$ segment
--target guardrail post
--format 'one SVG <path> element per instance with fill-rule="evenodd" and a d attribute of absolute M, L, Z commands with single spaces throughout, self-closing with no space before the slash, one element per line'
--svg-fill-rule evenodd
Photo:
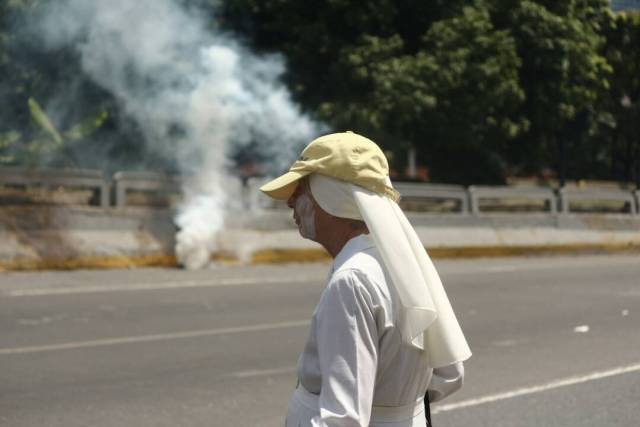
<path fill-rule="evenodd" d="M 636 214 L 640 215 L 640 189 L 636 189 L 634 193 L 635 198 L 636 202 Z"/>
<path fill-rule="evenodd" d="M 99 192 L 100 190 L 100 206 L 105 208 L 110 206 L 110 183 L 105 180 L 101 186 Z"/>
<path fill-rule="evenodd" d="M 479 198 L 473 186 L 469 186 L 467 190 L 469 197 L 471 213 L 474 215 L 478 215 L 480 212 L 479 202 Z"/>
<path fill-rule="evenodd" d="M 549 207 L 549 210 L 550 214 L 554 215 L 557 214 L 558 210 L 557 203 L 557 198 L 554 192 L 553 195 L 545 204 L 548 203 Z"/>
<path fill-rule="evenodd" d="M 569 201 L 568 196 L 566 193 L 566 189 L 563 187 L 561 187 L 558 192 L 559 197 L 560 201 L 561 213 L 564 214 L 568 214 L 570 211 Z"/>
<path fill-rule="evenodd" d="M 469 199 L 468 190 L 465 191 L 465 195 L 464 197 L 460 199 L 461 206 L 460 206 L 462 215 L 463 214 L 469 214 L 470 212 L 470 204 Z"/>
<path fill-rule="evenodd" d="M 115 203 L 117 208 L 121 208 L 125 206 L 126 204 L 126 187 L 120 183 L 116 183 L 115 188 Z"/>

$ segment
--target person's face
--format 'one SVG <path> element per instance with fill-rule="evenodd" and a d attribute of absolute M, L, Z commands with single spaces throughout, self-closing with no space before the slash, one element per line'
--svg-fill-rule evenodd
<path fill-rule="evenodd" d="M 316 240 L 317 236 L 316 227 L 316 219 L 317 211 L 315 202 L 311 194 L 307 179 L 302 179 L 299 182 L 294 192 L 287 201 L 287 204 L 289 208 L 293 209 L 293 217 L 299 229 L 299 231 L 302 237 L 307 239 Z"/>

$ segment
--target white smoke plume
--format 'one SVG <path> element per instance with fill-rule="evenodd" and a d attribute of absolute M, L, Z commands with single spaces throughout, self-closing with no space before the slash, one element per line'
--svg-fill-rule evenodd
<path fill-rule="evenodd" d="M 126 113 L 139 124 L 149 145 L 164 157 L 175 159 L 183 174 L 189 176 L 184 188 L 185 201 L 179 208 L 175 221 L 180 230 L 176 238 L 176 256 L 186 268 L 199 268 L 208 262 L 210 253 L 216 249 L 216 234 L 224 226 L 224 212 L 229 196 L 225 191 L 228 176 L 226 155 L 230 146 L 256 144 L 262 154 L 281 163 L 271 165 L 274 171 L 281 169 L 290 162 L 302 145 L 318 134 L 321 128 L 300 112 L 279 80 L 284 68 L 282 59 L 275 56 L 259 57 L 252 54 L 228 36 L 211 30 L 214 23 L 205 21 L 196 10 L 187 10 L 176 0 L 113 0 L 107 1 L 55 0 L 46 9 L 38 29 L 47 47 L 75 46 L 80 54 L 83 70 L 98 84 L 109 91 L 118 99 Z"/>

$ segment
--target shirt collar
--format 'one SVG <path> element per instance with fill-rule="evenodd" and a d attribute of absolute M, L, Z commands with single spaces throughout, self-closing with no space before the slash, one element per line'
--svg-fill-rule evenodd
<path fill-rule="evenodd" d="M 333 263 L 332 268 L 332 272 L 334 272 L 352 256 L 356 253 L 371 248 L 375 246 L 375 245 L 369 234 L 362 234 L 357 236 L 350 239 L 336 256 Z"/>

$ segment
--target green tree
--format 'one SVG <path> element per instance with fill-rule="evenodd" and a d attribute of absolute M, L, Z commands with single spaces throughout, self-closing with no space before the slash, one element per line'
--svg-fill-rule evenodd
<path fill-rule="evenodd" d="M 614 121 L 612 125 L 604 135 L 604 139 L 609 141 L 610 153 L 607 159 L 610 163 L 611 175 L 615 178 L 626 182 L 635 181 L 638 188 L 640 188 L 640 124 L 640 13 L 621 13 L 616 15 L 614 24 L 606 30 L 606 41 L 605 54 L 613 69 L 609 91 L 606 98 L 607 108 L 612 112 Z"/>
<path fill-rule="evenodd" d="M 640 35 L 637 15 L 612 15 L 607 0 L 501 0 L 449 1 L 335 0 L 303 2 L 292 0 L 198 0 L 179 0 L 183 5 L 211 15 L 212 26 L 232 30 L 258 52 L 281 52 L 287 60 L 286 83 L 305 110 L 338 130 L 350 129 L 370 135 L 386 149 L 396 151 L 396 168 L 401 169 L 408 147 L 416 148 L 423 163 L 429 165 L 433 180 L 464 183 L 500 183 L 507 175 L 536 173 L 545 168 L 554 168 L 560 177 L 640 179 L 640 137 L 638 133 L 640 93 Z M 48 0 L 8 0 L 0 3 L 0 164 L 32 163 L 107 168 L 141 164 L 168 165 L 148 154 L 138 130 L 111 94 L 99 87 L 83 74 L 76 51 L 70 48 L 46 52 L 26 31 L 30 19 Z M 60 108 L 61 95 L 70 102 L 73 108 Z"/>
<path fill-rule="evenodd" d="M 380 65 L 383 71 L 378 88 L 382 101 L 375 104 L 383 107 L 387 118 L 386 127 L 418 144 L 423 162 L 428 165 L 434 180 L 467 184 L 476 183 L 502 183 L 507 170 L 503 154 L 509 142 L 526 128 L 526 122 L 515 118 L 515 113 L 525 97 L 518 81 L 519 59 L 517 55 L 515 42 L 508 32 L 495 30 L 484 2 L 477 2 L 472 6 L 464 7 L 460 15 L 435 22 L 424 35 L 421 50 L 415 55 Z"/>
<path fill-rule="evenodd" d="M 610 13 L 605 0 L 573 0 L 565 2 L 543 1 L 496 1 L 494 9 L 494 18 L 499 25 L 509 29 L 517 44 L 518 54 L 522 62 L 520 70 L 520 83 L 526 94 L 526 99 L 519 114 L 530 123 L 529 131 L 512 144 L 508 159 L 523 172 L 535 172 L 545 167 L 553 167 L 564 182 L 570 164 L 574 169 L 580 163 L 579 154 L 589 151 L 593 136 L 602 119 L 603 112 L 598 109 L 600 99 L 608 89 L 608 79 L 612 71 L 601 51 L 604 40 L 600 32 Z"/>
<path fill-rule="evenodd" d="M 357 99 L 367 87 L 363 87 L 359 77 L 343 59 L 359 49 L 367 49 L 374 38 L 382 45 L 391 44 L 400 50 L 393 53 L 415 54 L 420 47 L 423 35 L 434 21 L 457 14 L 464 1 L 456 0 L 415 1 L 411 0 L 377 0 L 371 1 L 345 0 L 313 1 L 303 2 L 292 0 L 228 0 L 223 3 L 222 24 L 239 32 L 253 48 L 264 51 L 275 51 L 284 53 L 288 63 L 287 80 L 296 98 L 313 111 L 317 109 L 328 99 L 339 101 Z"/>
<path fill-rule="evenodd" d="M 310 4 L 291 1 L 263 1 L 244 0 L 229 2 L 226 18 L 239 24 L 235 27 L 245 31 L 255 47 L 270 50 L 281 49 L 286 55 L 289 66 L 288 80 L 297 97 L 306 107 L 338 129 L 351 129 L 371 135 L 387 149 L 403 152 L 410 146 L 416 147 L 424 161 L 430 166 L 434 179 L 455 182 L 502 182 L 504 173 L 504 164 L 500 153 L 506 141 L 519 133 L 525 121 L 513 119 L 515 109 L 524 98 L 517 81 L 518 60 L 513 40 L 506 31 L 495 31 L 484 2 L 478 1 L 467 7 L 467 2 L 359 1 L 340 0 Z"/>
<path fill-rule="evenodd" d="M 2 101 L 0 109 L 0 164 L 93 167 L 110 169 L 111 165 L 135 164 L 142 161 L 145 153 L 139 142 L 142 138 L 136 128 L 123 115 L 113 96 L 92 82 L 82 71 L 77 53 L 70 47 L 53 51 L 45 50 L 39 40 L 31 33 L 34 19 L 49 0 L 12 0 L 0 3 L 0 93 Z"/>

